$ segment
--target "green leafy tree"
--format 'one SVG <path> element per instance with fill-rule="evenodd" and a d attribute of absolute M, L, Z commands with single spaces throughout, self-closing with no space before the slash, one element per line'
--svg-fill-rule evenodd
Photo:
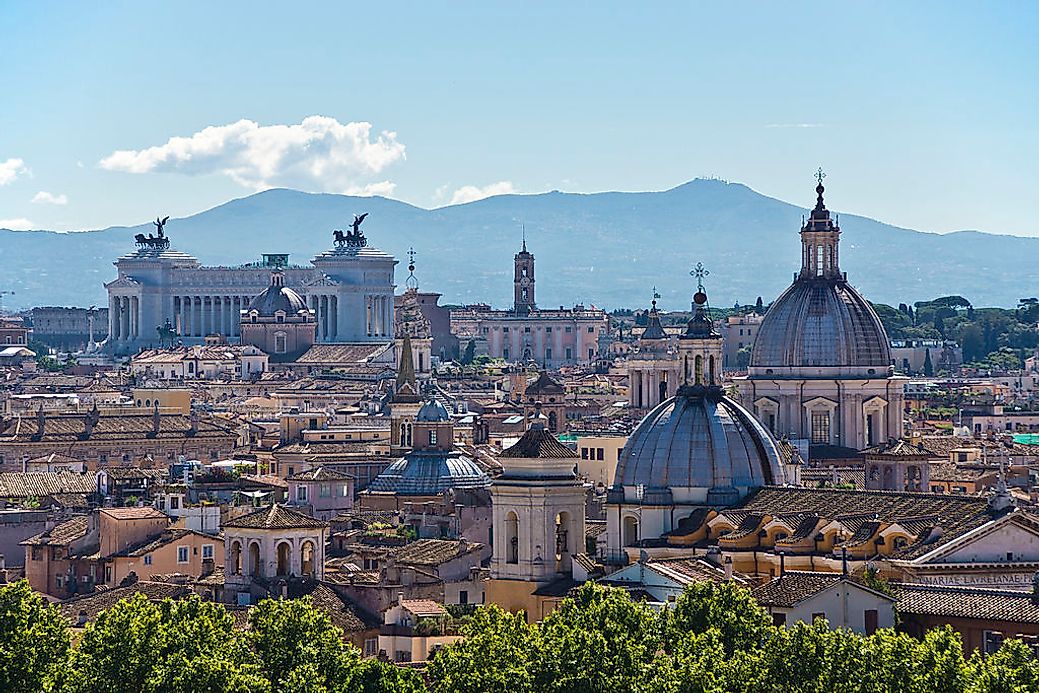
<path fill-rule="evenodd" d="M 0 690 L 15 693 L 34 693 L 49 687 L 55 674 L 65 661 L 71 643 L 67 624 L 56 607 L 50 605 L 30 588 L 27 581 L 21 580 L 0 588 Z"/>
<path fill-rule="evenodd" d="M 712 628 L 716 628 L 726 653 L 730 655 L 739 650 L 759 649 L 770 635 L 773 628 L 770 617 L 751 596 L 749 590 L 730 582 L 718 584 L 706 582 L 699 582 L 688 586 L 676 602 L 673 610 L 665 612 L 664 636 L 665 648 L 669 643 L 678 641 L 682 633 L 703 633 Z"/>
<path fill-rule="evenodd" d="M 269 691 L 270 687 L 241 635 L 234 630 L 234 621 L 223 606 L 203 601 L 195 595 L 179 601 L 167 600 L 154 604 L 140 592 L 101 613 L 86 629 L 79 645 L 74 650 L 60 690 L 72 693 L 181 693 Z"/>
<path fill-rule="evenodd" d="M 998 651 L 989 657 L 976 653 L 969 659 L 967 677 L 970 682 L 967 689 L 971 693 L 1016 693 L 1039 690 L 1039 663 L 1029 647 L 1019 640 L 1013 639 L 1004 642 Z"/>
<path fill-rule="evenodd" d="M 526 693 L 534 690 L 534 671 L 541 647 L 540 634 L 537 627 L 528 625 L 522 614 L 511 614 L 494 605 L 478 608 L 461 630 L 464 639 L 438 651 L 428 666 L 428 671 L 434 690 L 455 693 Z"/>
<path fill-rule="evenodd" d="M 347 680 L 359 657 L 344 648 L 340 631 L 331 622 L 328 616 L 314 609 L 308 597 L 300 600 L 266 599 L 260 602 L 249 614 L 250 627 L 249 636 L 252 648 L 259 658 L 263 673 L 276 690 L 331 690 L 334 682 Z M 299 688 L 306 681 L 313 681 L 317 688 Z"/>
<path fill-rule="evenodd" d="M 643 602 L 636 602 L 623 590 L 586 583 L 547 617 L 540 628 L 542 641 L 534 690 L 541 691 L 622 693 L 639 690 L 651 676 L 653 663 L 661 643 L 658 616 Z"/>

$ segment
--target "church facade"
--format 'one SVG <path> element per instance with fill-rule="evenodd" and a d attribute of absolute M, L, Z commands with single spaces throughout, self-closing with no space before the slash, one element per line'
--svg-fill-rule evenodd
<path fill-rule="evenodd" d="M 354 233 L 337 233 L 333 247 L 314 258 L 308 266 L 290 265 L 287 254 L 265 254 L 260 262 L 231 267 L 202 265 L 197 258 L 169 247 L 168 237 L 162 236 L 161 242 L 138 235 L 137 250 L 116 260 L 117 278 L 105 285 L 109 298 L 109 335 L 104 346 L 112 354 L 134 353 L 142 347 L 158 345 L 162 333 L 186 345 L 203 343 L 206 336 L 216 334 L 235 340 L 241 336 L 240 319 L 255 297 L 269 286 L 272 269 L 280 269 L 285 285 L 302 296 L 314 316 L 317 343 L 336 343 L 392 340 L 394 336 L 394 270 L 396 258 L 369 245 L 359 229 Z"/>

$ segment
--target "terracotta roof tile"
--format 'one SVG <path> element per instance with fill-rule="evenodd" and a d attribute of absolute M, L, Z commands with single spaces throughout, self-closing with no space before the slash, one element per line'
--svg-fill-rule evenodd
<path fill-rule="evenodd" d="M 904 614 L 1002 621 L 1006 622 L 1039 624 L 1039 604 L 1033 603 L 1031 593 L 986 588 L 908 584 L 895 584 L 894 589 L 898 598 L 897 607 L 898 612 Z"/>
<path fill-rule="evenodd" d="M 84 516 L 78 516 L 58 524 L 50 530 L 32 537 L 22 542 L 21 545 L 67 546 L 74 541 L 85 536 L 88 528 L 88 518 Z"/>
<path fill-rule="evenodd" d="M 500 457 L 507 458 L 527 458 L 576 459 L 578 456 L 576 452 L 556 439 L 556 437 L 546 430 L 532 427 L 513 445 L 501 452 Z"/>
<path fill-rule="evenodd" d="M 82 474 L 74 472 L 8 472 L 0 474 L 0 497 L 7 498 L 39 497 L 47 495 L 70 493 L 90 494 L 96 492 L 96 481 L 94 475 Z"/>
<path fill-rule="evenodd" d="M 279 529 L 316 528 L 325 528 L 329 526 L 327 523 L 281 505 L 273 504 L 229 521 L 224 524 L 224 528 Z"/>

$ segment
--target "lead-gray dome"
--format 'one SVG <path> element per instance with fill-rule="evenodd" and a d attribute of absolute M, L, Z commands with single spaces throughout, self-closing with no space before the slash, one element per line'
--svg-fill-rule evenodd
<path fill-rule="evenodd" d="M 698 503 L 713 505 L 728 505 L 736 502 L 752 488 L 784 483 L 781 455 L 772 436 L 747 410 L 729 398 L 717 386 L 683 385 L 675 396 L 658 405 L 640 422 L 623 449 L 616 468 L 614 486 L 610 493 L 612 502 L 657 504 Z"/>
<path fill-rule="evenodd" d="M 892 364 L 888 339 L 880 319 L 870 304 L 844 280 L 810 277 L 802 277 L 795 281 L 770 307 L 760 326 L 754 343 L 750 364 L 751 369 L 777 369 L 823 367 L 854 368 L 873 368 L 876 374 L 886 375 Z"/>
<path fill-rule="evenodd" d="M 470 458 L 457 452 L 429 451 L 414 450 L 393 463 L 370 483 L 367 490 L 373 492 L 387 492 L 408 496 L 435 496 L 451 490 L 490 488 L 492 480 L 477 463 Z"/>
<path fill-rule="evenodd" d="M 306 302 L 296 291 L 284 285 L 284 275 L 279 272 L 273 272 L 271 280 L 271 284 L 251 301 L 247 309 L 250 312 L 255 311 L 262 317 L 273 317 L 279 311 L 289 316 L 295 315 L 299 312 L 307 310 Z"/>
<path fill-rule="evenodd" d="M 446 408 L 443 404 L 434 398 L 430 398 L 420 408 L 416 416 L 416 421 L 425 422 L 443 422 L 450 421 L 450 415 Z"/>

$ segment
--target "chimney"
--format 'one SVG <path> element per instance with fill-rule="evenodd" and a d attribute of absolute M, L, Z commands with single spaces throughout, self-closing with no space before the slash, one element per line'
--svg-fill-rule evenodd
<path fill-rule="evenodd" d="M 468 544 L 467 540 L 464 536 L 460 536 L 458 540 L 458 546 L 459 554 L 465 554 L 468 550 Z"/>
<path fill-rule="evenodd" d="M 847 548 L 844 546 L 842 546 L 842 575 L 846 577 L 848 574 L 848 569 Z"/>
<path fill-rule="evenodd" d="M 723 563 L 725 580 L 730 581 L 732 580 L 733 572 L 733 565 L 731 557 L 726 556 Z"/>
<path fill-rule="evenodd" d="M 785 552 L 779 552 L 780 560 L 780 577 L 785 576 Z"/>

